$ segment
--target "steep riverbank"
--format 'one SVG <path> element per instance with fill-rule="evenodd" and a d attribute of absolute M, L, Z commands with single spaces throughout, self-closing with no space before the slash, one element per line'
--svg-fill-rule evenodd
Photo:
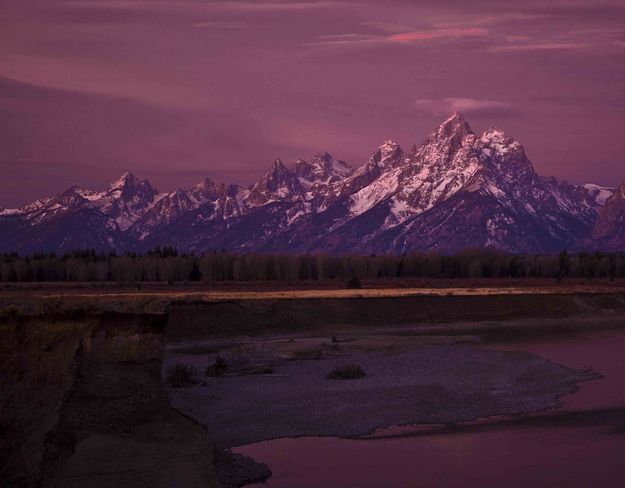
<path fill-rule="evenodd" d="M 248 465 L 219 451 L 215 461 L 213 440 L 221 447 L 254 439 L 305 433 L 308 429 L 286 429 L 277 414 L 273 427 L 266 425 L 261 435 L 249 436 L 241 431 L 254 424 L 255 405 L 263 400 L 264 388 L 289 410 L 301 408 L 275 395 L 292 387 L 275 381 L 273 391 L 267 376 L 246 376 L 236 379 L 251 395 L 239 409 L 233 409 L 225 431 L 219 431 L 214 419 L 202 420 L 209 430 L 171 408 L 160 378 L 164 351 L 168 343 L 176 356 L 192 354 L 200 367 L 206 366 L 212 353 L 252 339 L 264 341 L 280 334 L 291 348 L 289 355 L 302 354 L 301 342 L 320 336 L 332 353 L 320 361 L 278 361 L 273 367 L 276 374 L 302 380 L 302 385 L 316 384 L 319 397 L 329 392 L 325 378 L 319 379 L 320 365 L 351 358 L 367 365 L 368 377 L 352 392 L 338 392 L 337 398 L 344 404 L 362 404 L 363 399 L 377 397 L 361 415 L 371 420 L 348 431 L 335 430 L 342 417 L 336 414 L 326 428 L 312 422 L 312 432 L 351 435 L 390 423 L 433 421 L 417 409 L 406 415 L 410 401 L 420 398 L 425 408 L 432 401 L 440 410 L 470 416 L 496 414 L 496 409 L 464 408 L 469 400 L 485 404 L 495 395 L 509 403 L 500 411 L 529 411 L 552 406 L 558 395 L 570 391 L 574 382 L 589 378 L 587 372 L 564 370 L 517 356 L 478 357 L 459 346 L 422 346 L 437 342 L 436 336 L 452 336 L 456 341 L 524 335 L 531 336 L 625 327 L 625 295 L 620 292 L 594 293 L 483 293 L 476 290 L 448 294 L 440 289 L 434 293 L 356 290 L 347 296 L 304 294 L 238 297 L 204 297 L 176 294 L 81 295 L 72 291 L 60 296 L 0 295 L 0 386 L 3 392 L 0 405 L 0 452 L 2 481 L 9 486 L 145 486 L 146 479 L 151 486 L 212 486 L 240 484 Z M 440 392 L 451 387 L 441 377 L 454 375 L 409 365 L 421 356 L 422 364 L 465 364 L 463 371 L 476 373 L 479 364 L 502 373 L 504 387 L 479 374 L 467 377 L 448 395 Z M 377 417 L 379 397 L 403 403 L 403 411 Z M 404 371 L 407 384 L 381 372 Z M 302 410 L 310 418 L 321 415 L 312 405 Z M 237 388 L 228 387 L 221 393 L 224 400 L 237 392 Z M 392 335 L 393 349 L 388 351 L 389 339 Z M 536 367 L 535 374 L 522 375 Z M 349 334 L 360 334 L 356 341 Z"/>
<path fill-rule="evenodd" d="M 107 487 L 114 486 L 144 486 L 147 479 L 150 486 L 219 486 L 213 465 L 213 447 L 206 429 L 172 409 L 160 381 L 160 368 L 164 344 L 165 315 L 77 314 L 71 317 L 9 315 L 0 322 L 0 361 L 2 398 L 0 407 L 2 431 L 1 442 L 3 486 Z"/>

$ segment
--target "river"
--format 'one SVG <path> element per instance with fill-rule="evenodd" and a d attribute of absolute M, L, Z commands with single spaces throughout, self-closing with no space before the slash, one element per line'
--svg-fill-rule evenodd
<path fill-rule="evenodd" d="M 346 439 L 327 437 L 283 438 L 238 447 L 232 450 L 268 464 L 274 473 L 266 484 L 250 485 L 271 488 L 362 488 L 409 487 L 484 488 L 497 487 L 518 488 L 549 487 L 584 488 L 592 486 L 621 488 L 625 483 L 625 332 L 606 332 L 521 342 L 483 344 L 474 346 L 505 350 L 530 352 L 556 363 L 573 368 L 590 368 L 604 376 L 600 379 L 583 382 L 576 393 L 562 397 L 558 409 L 533 415 L 490 419 L 458 425 L 398 427 L 382 430 L 364 438 Z"/>

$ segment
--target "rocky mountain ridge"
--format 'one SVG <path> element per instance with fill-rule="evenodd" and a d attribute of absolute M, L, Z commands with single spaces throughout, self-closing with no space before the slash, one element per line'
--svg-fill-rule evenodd
<path fill-rule="evenodd" d="M 0 249 L 7 251 L 34 252 L 92 248 L 105 251 L 144 251 L 154 246 L 172 245 L 181 250 L 200 252 L 218 250 L 241 252 L 403 253 L 415 251 L 457 252 L 466 248 L 491 247 L 517 253 L 547 253 L 567 249 L 625 249 L 625 186 L 616 191 L 591 184 L 578 186 L 537 175 L 521 144 L 494 126 L 478 136 L 460 113 L 451 114 L 422 144 L 406 152 L 392 140 L 385 141 L 364 164 L 356 169 L 324 152 L 307 161 L 300 159 L 287 166 L 280 159 L 251 187 L 218 184 L 207 178 L 191 189 L 160 193 L 147 181 L 126 173 L 100 193 L 75 186 L 53 197 L 40 199 L 19 209 L 0 209 Z"/>

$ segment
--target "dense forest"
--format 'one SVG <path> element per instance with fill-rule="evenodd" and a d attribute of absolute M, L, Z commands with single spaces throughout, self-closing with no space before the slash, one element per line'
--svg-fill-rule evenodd
<path fill-rule="evenodd" d="M 200 255 L 180 253 L 173 248 L 155 248 L 145 254 L 128 253 L 119 255 L 114 253 L 103 254 L 90 250 L 77 251 L 61 255 L 45 253 L 22 256 L 15 253 L 0 254 L 0 282 L 7 282 L 169 282 L 202 281 L 206 282 L 227 281 L 277 281 L 288 282 L 318 280 L 343 280 L 410 277 L 444 278 L 513 277 L 552 278 L 556 279 L 573 278 L 625 278 L 625 253 L 588 253 L 570 254 L 564 251 L 558 255 L 515 255 L 493 250 L 469 250 L 456 255 L 443 255 L 435 253 L 414 253 L 406 255 L 362 256 L 357 255 L 337 256 L 325 254 L 303 255 L 271 254 L 238 254 L 222 252 L 213 252 Z"/>

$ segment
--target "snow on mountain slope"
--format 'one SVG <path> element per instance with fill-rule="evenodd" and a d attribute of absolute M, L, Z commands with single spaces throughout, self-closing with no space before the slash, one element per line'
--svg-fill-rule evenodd
<path fill-rule="evenodd" d="M 237 197 L 241 189 L 235 185 L 228 186 L 215 184 L 212 180 L 207 178 L 189 190 L 177 190 L 163 195 L 138 219 L 134 223 L 129 230 L 132 235 L 141 242 L 152 234 L 170 225 L 187 213 L 206 205 L 211 205 L 210 218 L 220 217 L 229 218 L 238 214 L 241 210 Z"/>
<path fill-rule="evenodd" d="M 21 209 L 13 208 L 9 209 L 0 207 L 0 216 L 12 216 L 21 215 L 22 213 Z"/>
<path fill-rule="evenodd" d="M 91 207 L 99 211 L 114 220 L 121 230 L 126 230 L 157 202 L 159 198 L 157 198 L 158 192 L 147 180 L 140 180 L 131 173 L 127 171 L 117 180 L 112 183 L 106 191 L 88 196 L 87 198 L 91 203 Z"/>
<path fill-rule="evenodd" d="M 352 168 L 343 161 L 336 160 L 329 153 L 326 152 L 314 155 L 310 162 L 301 159 L 296 161 L 294 165 L 293 170 L 303 188 L 309 191 L 335 183 L 342 180 L 347 177 L 353 172 Z"/>
<path fill-rule="evenodd" d="M 447 119 L 412 155 L 402 155 L 382 169 L 373 158 L 354 174 L 353 178 L 367 173 L 376 175 L 368 185 L 364 186 L 349 197 L 349 215 L 333 219 L 327 228 L 330 232 L 318 241 L 319 249 L 346 252 L 351 249 L 362 252 L 407 252 L 413 249 L 440 249 L 449 252 L 462 250 L 468 246 L 492 246 L 508 250 L 551 252 L 571 245 L 592 227 L 598 207 L 583 189 L 538 176 L 520 144 L 496 128 L 489 129 L 478 138 L 459 113 Z M 393 235 L 392 242 L 385 239 L 384 234 Z"/>
<path fill-rule="evenodd" d="M 606 201 L 617 191 L 613 188 L 604 187 L 594 184 L 585 184 L 581 186 L 583 186 L 588 192 L 591 198 L 595 201 L 597 205 L 601 206 L 605 205 Z"/>
<path fill-rule="evenodd" d="M 621 223 L 625 210 L 618 192 L 591 184 L 579 186 L 537 175 L 521 144 L 494 127 L 477 136 L 461 114 L 454 113 L 434 130 L 424 142 L 407 153 L 395 142 L 387 139 L 362 166 L 355 169 L 325 152 L 287 165 L 278 160 L 250 188 L 218 185 L 207 178 L 191 189 L 160 193 L 148 182 L 126 172 L 102 192 L 73 187 L 53 197 L 42 199 L 18 209 L 0 209 L 0 229 L 6 230 L 0 241 L 2 250 L 67 250 L 73 247 L 91 247 L 104 250 L 145 250 L 158 245 L 172 245 L 187 251 L 226 250 L 242 252 L 333 252 L 402 253 L 418 250 L 456 252 L 469 247 L 494 247 L 514 252 L 553 252 L 594 242 L 625 247 Z"/>
<path fill-rule="evenodd" d="M 280 159 L 276 159 L 271 167 L 261 178 L 256 184 L 251 187 L 246 202 L 251 207 L 261 206 L 276 201 L 293 201 L 302 198 L 305 191 L 296 174 L 291 169 L 286 167 Z"/>

